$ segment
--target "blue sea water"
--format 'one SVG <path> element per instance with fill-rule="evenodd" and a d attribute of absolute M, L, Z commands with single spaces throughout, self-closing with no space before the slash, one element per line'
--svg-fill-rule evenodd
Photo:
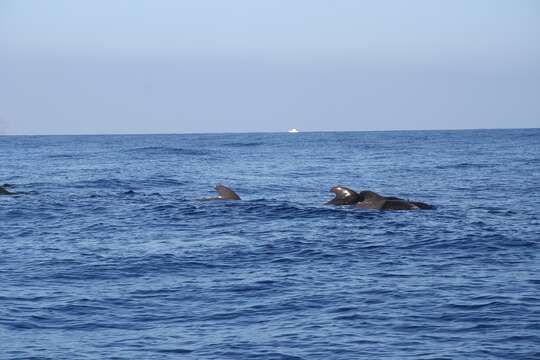
<path fill-rule="evenodd" d="M 540 129 L 455 131 L 95 136 L 0 137 L 0 184 L 9 183 L 21 195 L 0 197 L 0 359 L 536 359 L 540 358 Z M 332 197 L 328 190 L 338 184 L 431 203 L 436 210 L 383 212 L 321 205 Z M 213 186 L 220 182 L 233 188 L 244 200 L 201 202 L 196 199 L 214 195 Z"/>

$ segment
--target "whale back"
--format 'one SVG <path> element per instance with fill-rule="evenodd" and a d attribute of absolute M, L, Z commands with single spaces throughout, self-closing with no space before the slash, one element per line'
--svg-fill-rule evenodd
<path fill-rule="evenodd" d="M 215 187 L 216 192 L 217 191 L 219 195 L 219 199 L 228 200 L 241 200 L 241 198 L 231 189 L 221 184 L 220 184 L 216 186 Z"/>
<path fill-rule="evenodd" d="M 330 192 L 334 193 L 335 195 L 334 199 L 330 200 L 325 204 L 334 205 L 352 205 L 356 203 L 360 200 L 358 193 L 351 189 L 343 186 L 335 186 L 330 189 Z"/>
<path fill-rule="evenodd" d="M 398 197 L 385 197 L 386 201 L 382 209 L 389 210 L 403 210 L 426 209 L 432 209 L 435 208 L 431 205 L 423 202 L 406 200 Z"/>
<path fill-rule="evenodd" d="M 363 201 L 367 201 L 371 202 L 385 200 L 386 198 L 382 196 L 375 192 L 366 190 L 359 193 L 362 202 Z"/>
<path fill-rule="evenodd" d="M 430 205 L 425 203 L 412 201 L 408 201 L 398 197 L 384 197 L 374 192 L 370 191 L 363 191 L 360 193 L 361 201 L 357 205 L 357 207 L 362 208 L 374 209 L 383 210 L 406 210 L 429 209 L 434 208 Z"/>
<path fill-rule="evenodd" d="M 413 210 L 418 209 L 420 208 L 413 203 L 407 201 L 401 200 L 385 200 L 383 204 L 380 209 L 381 210 Z"/>
<path fill-rule="evenodd" d="M 5 187 L 0 186 L 0 195 L 13 195 L 15 194 L 11 192 L 4 188 Z"/>
<path fill-rule="evenodd" d="M 363 191 L 359 193 L 360 201 L 355 206 L 359 208 L 374 209 L 381 209 L 383 206 L 386 200 L 384 197 L 372 191 Z"/>

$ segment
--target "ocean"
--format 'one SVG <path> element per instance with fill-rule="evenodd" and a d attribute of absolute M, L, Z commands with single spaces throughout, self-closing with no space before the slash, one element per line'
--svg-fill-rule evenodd
<path fill-rule="evenodd" d="M 540 129 L 500 130 L 217 134 L 70 136 L 0 136 L 0 184 L 8 183 L 17 196 L 0 196 L 0 359 L 477 359 L 540 359 Z M 435 210 L 379 211 L 322 205 L 334 196 L 328 190 L 337 184 L 433 204 Z M 215 194 L 213 187 L 219 182 L 232 188 L 242 197 L 241 201 L 197 201 Z"/>

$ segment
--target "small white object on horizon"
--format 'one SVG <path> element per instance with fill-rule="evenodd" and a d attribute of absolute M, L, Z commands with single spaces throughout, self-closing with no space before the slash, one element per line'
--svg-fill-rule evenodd
<path fill-rule="evenodd" d="M 287 131 L 290 133 L 298 133 L 299 131 L 295 128 L 293 128 Z"/>

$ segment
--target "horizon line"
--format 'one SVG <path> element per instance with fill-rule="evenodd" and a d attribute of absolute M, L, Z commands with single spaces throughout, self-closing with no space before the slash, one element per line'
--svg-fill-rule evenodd
<path fill-rule="evenodd" d="M 47 134 L 26 133 L 16 134 L 0 134 L 0 137 L 33 136 L 117 136 L 132 136 L 155 135 L 209 135 L 232 134 L 284 134 L 288 133 L 288 130 L 276 131 L 242 131 L 203 132 L 133 132 L 90 133 L 69 133 Z M 300 130 L 295 134 L 306 133 L 334 133 L 357 132 L 417 132 L 456 131 L 467 131 L 490 130 L 531 130 L 540 129 L 540 127 L 495 127 L 493 128 L 454 128 L 432 129 L 397 129 L 375 130 L 312 130 L 304 131 Z"/>

